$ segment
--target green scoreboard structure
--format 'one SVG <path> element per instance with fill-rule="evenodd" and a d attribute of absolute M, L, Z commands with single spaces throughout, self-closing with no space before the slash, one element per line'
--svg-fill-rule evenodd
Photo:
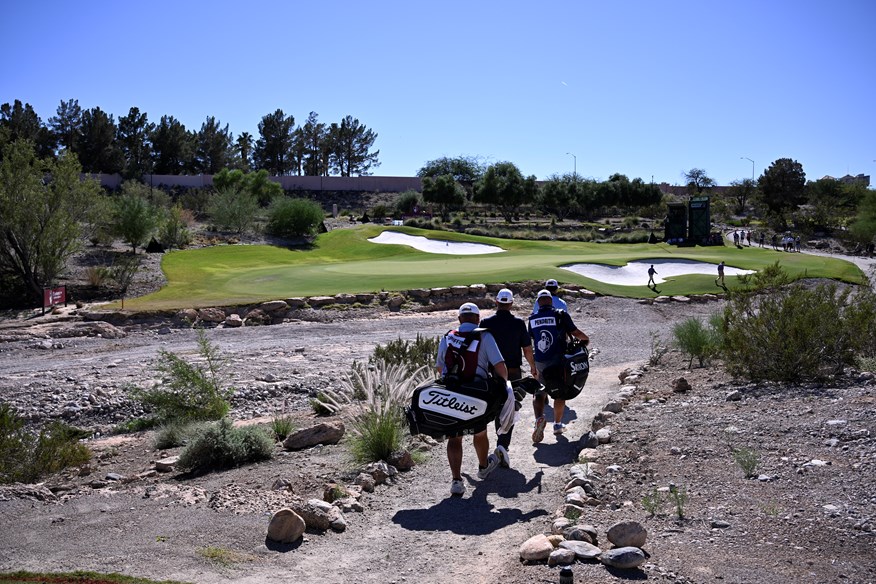
<path fill-rule="evenodd" d="M 664 242 L 685 245 L 709 245 L 713 243 L 711 235 L 710 206 L 710 197 L 693 197 L 686 203 L 679 202 L 669 203 L 667 217 L 665 223 L 665 229 Z"/>

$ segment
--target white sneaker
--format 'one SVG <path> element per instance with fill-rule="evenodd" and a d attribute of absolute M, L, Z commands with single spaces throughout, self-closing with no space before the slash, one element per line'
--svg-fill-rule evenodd
<path fill-rule="evenodd" d="M 465 491 L 465 485 L 461 479 L 453 479 L 451 483 L 451 487 L 450 491 L 452 496 L 462 496 Z"/>
<path fill-rule="evenodd" d="M 487 478 L 492 471 L 499 465 L 499 459 L 496 455 L 492 453 L 488 455 L 487 462 L 487 467 L 479 469 L 477 474 L 479 479 L 483 479 Z"/>
<path fill-rule="evenodd" d="M 555 423 L 553 426 L 553 431 L 554 435 L 560 435 L 564 433 L 566 429 L 566 424 L 560 423 Z"/>
<path fill-rule="evenodd" d="M 507 450 L 504 446 L 498 445 L 494 451 L 494 453 L 500 462 L 500 466 L 504 468 L 510 468 L 510 456 Z"/>
<path fill-rule="evenodd" d="M 546 421 L 543 415 L 537 419 L 535 424 L 535 428 L 532 434 L 532 443 L 539 443 L 543 440 L 544 436 L 544 430 L 546 425 Z"/>

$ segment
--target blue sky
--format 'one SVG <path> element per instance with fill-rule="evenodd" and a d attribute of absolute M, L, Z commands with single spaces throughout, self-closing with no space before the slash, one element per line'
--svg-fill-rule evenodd
<path fill-rule="evenodd" d="M 32 105 L 45 123 L 62 100 L 77 99 L 83 110 L 97 106 L 118 118 L 136 105 L 154 122 L 170 114 L 194 131 L 212 114 L 235 135 L 247 130 L 256 137 L 259 119 L 279 108 L 302 125 L 312 110 L 327 124 L 350 114 L 376 132 L 381 164 L 373 175 L 412 176 L 426 162 L 442 156 L 480 156 L 486 163 L 509 161 L 540 179 L 571 171 L 601 180 L 616 172 L 650 181 L 681 184 L 683 171 L 701 167 L 720 184 L 752 176 L 759 175 L 775 159 L 789 157 L 801 162 L 808 179 L 864 173 L 876 177 L 876 33 L 876 3 L 871 0 L 602 1 L 362 2 L 100 1 L 34 0 L 7 2 L 0 25 L 0 104 L 19 99 Z"/>

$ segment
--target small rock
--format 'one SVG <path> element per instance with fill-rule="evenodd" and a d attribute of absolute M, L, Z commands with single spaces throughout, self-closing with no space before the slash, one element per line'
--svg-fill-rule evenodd
<path fill-rule="evenodd" d="M 600 561 L 605 565 L 621 569 L 631 569 L 637 567 L 646 561 L 647 557 L 643 551 L 636 547 L 620 547 L 603 552 L 600 557 Z"/>
<path fill-rule="evenodd" d="M 672 381 L 672 388 L 674 392 L 678 393 L 682 393 L 687 392 L 692 390 L 691 386 L 687 380 L 683 377 L 679 377 Z"/>
<path fill-rule="evenodd" d="M 734 390 L 727 394 L 725 398 L 725 401 L 740 401 L 742 398 L 742 393 L 738 390 Z"/>
<path fill-rule="evenodd" d="M 545 534 L 537 534 L 526 541 L 519 547 L 519 554 L 522 560 L 527 561 L 544 561 L 548 559 L 554 547 Z"/>
<path fill-rule="evenodd" d="M 155 462 L 155 470 L 159 472 L 165 473 L 173 471 L 175 466 L 179 460 L 179 456 L 170 456 Z"/>
<path fill-rule="evenodd" d="M 574 550 L 559 548 L 551 552 L 548 558 L 548 566 L 565 565 L 571 565 L 576 559 L 576 554 Z"/>
<path fill-rule="evenodd" d="M 616 523 L 609 528 L 607 534 L 608 541 L 618 547 L 631 547 L 640 548 L 644 546 L 647 538 L 647 531 L 640 523 L 633 521 L 626 521 Z"/>
<path fill-rule="evenodd" d="M 560 549 L 567 549 L 573 551 L 578 560 L 591 560 L 598 559 L 602 553 L 602 550 L 598 547 L 586 541 L 574 541 L 566 540 L 560 544 Z"/>

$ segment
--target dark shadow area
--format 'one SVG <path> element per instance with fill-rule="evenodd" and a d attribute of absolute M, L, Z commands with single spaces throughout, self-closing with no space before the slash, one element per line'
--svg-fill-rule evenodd
<path fill-rule="evenodd" d="M 642 570 L 638 568 L 628 569 L 623 569 L 606 566 L 606 570 L 613 576 L 621 580 L 636 581 L 648 580 L 648 575 Z"/>
<path fill-rule="evenodd" d="M 494 492 L 499 496 L 503 498 L 517 498 L 519 494 L 534 491 L 541 493 L 542 487 L 543 471 L 539 470 L 528 482 L 524 474 L 513 468 L 498 468 L 485 480 L 486 484 L 494 487 Z"/>
<path fill-rule="evenodd" d="M 527 521 L 550 514 L 547 510 L 539 509 L 524 513 L 518 508 L 506 508 L 498 509 L 486 499 L 489 492 L 496 492 L 497 487 L 504 492 L 521 492 L 521 478 L 510 476 L 511 481 L 507 486 L 499 473 L 502 469 L 498 469 L 484 481 L 475 480 L 469 475 L 463 474 L 471 491 L 462 497 L 451 497 L 448 492 L 448 497 L 428 508 L 403 510 L 396 513 L 391 520 L 404 529 L 412 531 L 447 531 L 462 535 L 485 535 L 520 521 Z M 538 473 L 532 481 L 523 484 L 523 488 L 540 487 L 542 477 Z"/>
<path fill-rule="evenodd" d="M 304 538 L 299 538 L 296 542 L 290 543 L 283 543 L 274 541 L 266 537 L 265 540 L 265 545 L 267 549 L 277 552 L 284 553 L 296 550 L 302 545 Z"/>

